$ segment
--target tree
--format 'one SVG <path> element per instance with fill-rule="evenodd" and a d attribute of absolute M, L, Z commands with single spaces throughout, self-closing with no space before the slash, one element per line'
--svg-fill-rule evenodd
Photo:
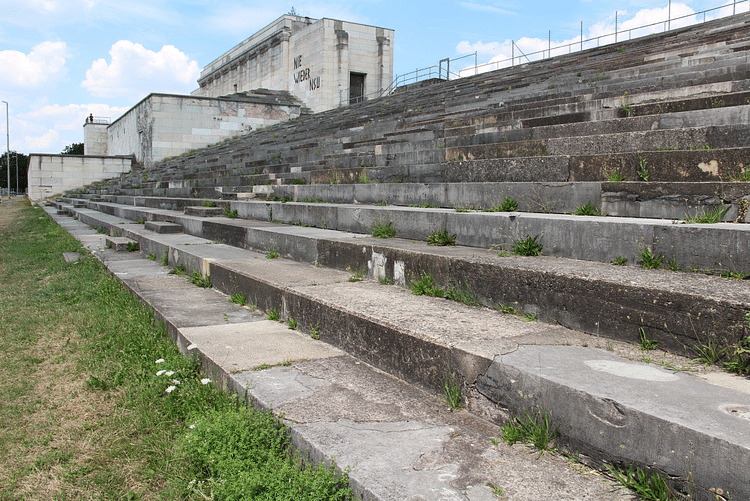
<path fill-rule="evenodd" d="M 61 153 L 63 155 L 84 155 L 84 143 L 73 143 L 73 144 L 66 146 Z"/>
<path fill-rule="evenodd" d="M 27 189 L 28 183 L 28 171 L 29 157 L 21 153 L 11 150 L 10 155 L 10 171 L 11 191 L 15 191 L 17 184 L 20 191 L 23 192 Z M 0 157 L 0 188 L 7 188 L 7 158 L 8 154 L 5 150 Z M 16 183 L 16 161 L 18 166 L 18 183 Z"/>

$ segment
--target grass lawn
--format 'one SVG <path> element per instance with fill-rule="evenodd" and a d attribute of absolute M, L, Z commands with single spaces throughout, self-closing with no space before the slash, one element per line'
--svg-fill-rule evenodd
<path fill-rule="evenodd" d="M 248 409 L 210 384 L 200 372 L 197 362 L 181 356 L 162 325 L 155 322 L 152 312 L 123 289 L 104 267 L 40 208 L 33 208 L 21 198 L 0 204 L 0 380 L 0 500 L 23 499 L 43 500 L 88 499 L 252 499 L 305 500 L 352 499 L 347 478 L 322 467 L 306 467 L 290 448 L 287 430 L 271 415 Z M 81 252 L 81 259 L 75 263 L 65 263 L 62 252 Z"/>

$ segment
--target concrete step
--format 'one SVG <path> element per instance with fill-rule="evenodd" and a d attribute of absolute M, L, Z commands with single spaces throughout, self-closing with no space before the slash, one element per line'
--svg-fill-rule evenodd
<path fill-rule="evenodd" d="M 112 223 L 136 235 L 144 252 L 167 253 L 170 265 L 185 264 L 189 269 L 210 273 L 215 288 L 226 294 L 244 293 L 261 311 L 273 309 L 328 345 L 317 343 L 255 316 L 211 292 L 186 285 L 154 262 L 103 256 L 110 269 L 163 318 L 183 351 L 196 344 L 204 365 L 218 383 L 284 415 L 293 430 L 295 443 L 317 460 L 335 458 L 340 467 L 349 466 L 353 488 L 362 499 L 489 499 L 488 483 L 501 486 L 510 499 L 623 499 L 622 495 L 588 475 L 571 474 L 555 456 L 545 455 L 535 462 L 516 448 L 492 445 L 500 433 L 496 425 L 522 412 L 547 411 L 553 427 L 559 425 L 560 445 L 584 463 L 600 466 L 605 463 L 647 466 L 665 473 L 674 487 L 690 492 L 693 499 L 714 499 L 708 490 L 720 488 L 735 500 L 750 496 L 744 465 L 750 460 L 750 420 L 744 418 L 750 403 L 748 382 L 708 371 L 697 376 L 644 363 L 637 349 L 623 345 L 594 348 L 599 339 L 558 326 L 524 322 L 520 318 L 440 299 L 417 297 L 402 289 L 371 281 L 349 282 L 349 273 L 264 256 L 190 235 L 158 235 L 138 225 L 120 225 L 120 218 L 99 214 L 99 223 Z M 432 393 L 442 394 L 447 380 L 458 378 L 467 411 L 447 412 L 439 400 L 365 365 L 372 365 Z M 91 211 L 79 209 L 79 222 L 63 222 L 87 247 L 94 249 L 102 235 L 82 229 L 84 216 L 95 218 Z M 260 372 L 250 370 L 264 363 L 271 365 L 292 359 L 291 365 Z M 356 249 L 373 244 L 360 240 Z"/>
<path fill-rule="evenodd" d="M 550 256 L 530 258 L 497 256 L 496 249 L 480 250 L 475 247 L 430 247 L 424 243 L 430 228 L 429 215 L 449 215 L 438 209 L 404 208 L 400 210 L 374 207 L 365 212 L 361 207 L 334 220 L 337 205 L 313 204 L 305 210 L 305 204 L 231 202 L 241 217 L 255 219 L 197 218 L 169 211 L 91 202 L 89 206 L 99 210 L 79 209 L 75 213 L 83 223 L 121 232 L 133 239 L 142 236 L 119 224 L 126 219 L 173 220 L 183 225 L 186 233 L 212 241 L 265 252 L 274 247 L 280 255 L 302 262 L 340 269 L 366 269 L 372 278 L 392 280 L 401 285 L 411 284 L 428 271 L 442 287 L 464 285 L 474 291 L 483 304 L 491 306 L 498 304 L 511 305 L 540 319 L 591 333 L 637 343 L 641 327 L 661 348 L 688 355 L 707 333 L 720 333 L 720 341 L 728 346 L 741 339 L 748 296 L 746 283 L 703 274 L 658 271 Z M 515 227 L 520 239 L 529 234 L 539 235 L 533 223 L 547 224 L 550 232 L 542 235 L 545 248 L 558 255 L 562 247 L 587 260 L 597 253 L 616 253 L 620 244 L 629 262 L 635 263 L 634 251 L 644 244 L 655 253 L 666 251 L 673 261 L 686 267 L 684 260 L 706 262 L 714 258 L 732 262 L 732 270 L 750 272 L 750 263 L 742 251 L 748 236 L 745 226 L 703 225 L 679 225 L 608 218 L 480 213 L 456 226 L 442 221 L 450 231 L 457 226 L 467 229 L 461 234 L 486 233 L 488 228 Z M 416 221 L 413 239 L 376 239 L 361 233 L 370 232 L 373 224 L 387 216 L 402 237 L 401 221 Z M 361 234 L 308 227 L 308 223 L 325 227 L 329 222 L 340 227 L 355 215 L 350 226 Z M 165 248 L 147 249 L 148 242 L 139 240 L 142 251 L 163 255 Z M 456 221 L 472 214 L 458 213 Z M 261 221 L 288 221 L 287 225 Z"/>

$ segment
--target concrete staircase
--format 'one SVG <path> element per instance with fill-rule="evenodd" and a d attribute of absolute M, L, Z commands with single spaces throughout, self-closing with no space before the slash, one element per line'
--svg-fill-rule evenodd
<path fill-rule="evenodd" d="M 688 363 L 707 349 L 731 349 L 748 336 L 749 289 L 746 280 L 728 280 L 750 274 L 750 228 L 745 223 L 750 190 L 747 162 L 750 132 L 750 16 L 744 15 L 463 79 L 408 90 L 358 105 L 300 118 L 73 193 L 56 202 L 57 209 L 83 223 L 138 242 L 143 255 L 168 256 L 169 264 L 210 275 L 215 289 L 225 294 L 243 293 L 263 311 L 275 310 L 340 351 L 432 394 L 441 394 L 455 377 L 471 416 L 494 424 L 481 433 L 473 427 L 470 436 L 498 437 L 497 424 L 531 409 L 544 409 L 561 431 L 560 445 L 592 466 L 637 464 L 663 472 L 675 488 L 695 499 L 712 499 L 719 488 L 732 499 L 750 499 L 750 455 L 750 390 L 746 380 Z M 374 469 L 351 470 L 365 499 L 483 499 L 490 477 L 455 476 L 440 495 L 409 487 L 426 482 L 409 476 L 400 487 L 371 488 L 371 478 L 389 474 Z M 282 370 L 267 377 L 247 372 L 249 362 L 224 363 L 220 348 L 202 351 L 206 365 L 230 387 L 240 388 L 248 378 L 264 381 L 253 399 L 276 408 L 286 397 L 271 390 Z M 414 296 L 405 289 L 427 275 L 471 304 Z M 544 244 L 541 257 L 517 257 L 508 253 L 514 242 L 533 236 Z M 514 487 L 516 499 L 584 498 L 577 487 L 557 489 L 551 497 Z M 716 207 L 725 209 L 724 222 L 711 225 L 681 221 Z M 481 463 L 485 449 L 444 463 L 463 472 Z M 456 236 L 456 247 L 428 247 L 424 241 L 438 230 Z M 660 270 L 647 270 L 635 265 L 646 251 L 666 258 Z M 341 452 L 317 434 L 318 445 L 303 445 L 328 458 Z M 372 227 L 389 222 L 396 231 L 396 239 L 371 238 Z M 571 215 L 585 204 L 594 205 L 610 217 Z M 488 212 L 508 197 L 519 203 L 513 212 Z M 183 331 L 173 322 L 174 336 L 182 342 L 204 333 Z M 659 355 L 638 349 L 642 339 L 658 341 Z M 296 375 L 325 372 L 327 361 L 315 370 L 295 364 Z M 304 437 L 310 423 L 301 417 L 295 432 Z M 285 261 L 263 259 L 272 249 Z M 617 259 L 628 259 L 628 267 L 610 264 Z M 205 200 L 215 201 L 217 208 L 201 208 Z"/>

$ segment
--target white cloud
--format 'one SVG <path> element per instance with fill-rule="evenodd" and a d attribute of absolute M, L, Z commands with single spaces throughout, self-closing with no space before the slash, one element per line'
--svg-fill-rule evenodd
<path fill-rule="evenodd" d="M 0 86 L 15 90 L 31 90 L 54 85 L 64 77 L 66 72 L 65 64 L 66 58 L 70 57 L 65 42 L 47 42 L 36 45 L 28 55 L 21 52 L 10 50 L 0 51 Z"/>
<path fill-rule="evenodd" d="M 59 142 L 60 134 L 55 130 L 48 130 L 47 132 L 39 136 L 24 136 L 24 142 L 28 147 L 31 152 L 40 152 L 47 151 L 53 145 Z"/>
<path fill-rule="evenodd" d="M 164 45 L 159 52 L 154 52 L 143 47 L 142 45 L 125 40 L 120 40 L 114 44 L 109 52 L 112 59 L 109 63 L 102 58 L 93 62 L 92 66 L 86 73 L 86 79 L 80 84 L 93 95 L 101 97 L 126 97 L 132 100 L 140 99 L 152 92 L 175 93 L 188 93 L 196 88 L 200 69 L 196 61 L 190 61 L 187 55 L 171 45 Z"/>
<path fill-rule="evenodd" d="M 462 2 L 461 5 L 467 9 L 482 12 L 488 12 L 493 14 L 506 15 L 512 15 L 516 13 L 496 7 L 487 5 L 483 5 L 469 2 Z"/>
<path fill-rule="evenodd" d="M 20 151 L 27 151 L 39 153 L 59 153 L 66 146 L 72 143 L 83 142 L 83 126 L 87 117 L 92 114 L 96 117 L 105 117 L 116 120 L 130 108 L 122 107 L 114 107 L 104 104 L 94 104 L 45 105 L 28 112 L 19 114 L 11 117 L 11 148 Z"/>

